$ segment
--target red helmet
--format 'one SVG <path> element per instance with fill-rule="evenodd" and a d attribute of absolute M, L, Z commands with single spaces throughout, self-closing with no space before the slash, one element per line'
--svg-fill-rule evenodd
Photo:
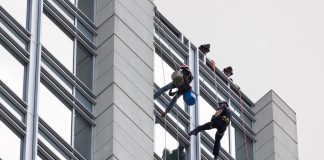
<path fill-rule="evenodd" d="M 185 64 L 183 64 L 179 67 L 182 69 L 189 69 L 189 66 Z"/>

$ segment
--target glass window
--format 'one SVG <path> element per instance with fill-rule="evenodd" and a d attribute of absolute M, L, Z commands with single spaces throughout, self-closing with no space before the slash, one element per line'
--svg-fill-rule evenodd
<path fill-rule="evenodd" d="M 93 77 L 93 55 L 84 47 L 78 42 L 77 46 L 76 65 L 76 76 L 90 89 L 92 89 Z"/>
<path fill-rule="evenodd" d="M 0 0 L 0 3 L 2 7 L 24 27 L 26 27 L 27 17 L 27 0 L 19 0 L 19 3 L 16 2 L 18 1 L 10 0 Z"/>
<path fill-rule="evenodd" d="M 179 50 L 175 47 L 173 43 L 170 43 L 169 38 L 167 38 L 165 37 L 167 33 L 164 33 L 163 35 L 159 32 L 156 31 L 155 34 L 155 36 L 161 41 L 157 43 L 160 43 L 161 42 L 165 47 L 173 53 L 173 57 L 174 56 L 179 59 L 182 63 L 185 63 L 185 59 L 186 59 Z"/>
<path fill-rule="evenodd" d="M 172 81 L 171 79 L 171 75 L 174 71 L 175 70 L 170 67 L 163 59 L 163 62 L 161 58 L 159 55 L 155 54 L 154 57 L 154 82 L 160 87 L 164 87 L 162 86 L 166 85 Z M 184 102 L 182 99 L 182 97 L 180 97 L 177 101 L 177 105 L 184 110 L 185 110 L 185 107 Z M 171 99 L 173 98 L 171 97 L 170 97 Z M 163 63 L 163 68 L 162 66 Z M 165 79 L 165 83 L 164 81 Z"/>
<path fill-rule="evenodd" d="M 199 79 L 215 94 L 215 87 L 214 82 L 212 82 L 209 80 L 200 72 L 200 74 Z M 227 99 L 225 95 L 223 94 L 225 93 L 221 93 L 223 92 L 219 90 L 220 87 L 218 83 L 217 90 L 217 95 L 219 99 L 219 100 L 224 101 Z"/>
<path fill-rule="evenodd" d="M 71 141 L 71 135 L 72 113 L 70 108 L 61 101 L 63 100 L 52 93 L 50 87 L 44 86 L 44 84 L 41 84 L 39 90 L 39 116 L 69 144 Z"/>
<path fill-rule="evenodd" d="M 84 97 L 86 96 L 83 96 L 77 89 L 76 91 L 76 95 L 75 96 L 85 107 L 88 111 L 92 112 L 92 103 L 88 100 Z"/>
<path fill-rule="evenodd" d="M 40 130 L 39 131 L 39 137 L 38 135 L 39 140 L 45 144 L 50 150 L 50 151 L 54 153 L 58 158 L 63 160 L 64 159 L 70 159 L 54 142 Z"/>
<path fill-rule="evenodd" d="M 47 72 L 53 76 L 55 80 L 59 82 L 67 91 L 72 94 L 72 86 L 58 71 L 46 60 L 42 57 L 42 66 Z"/>
<path fill-rule="evenodd" d="M 185 160 L 186 151 L 185 147 L 180 145 L 178 147 L 178 142 L 170 133 L 166 132 L 165 133 L 164 127 L 160 126 L 162 125 L 158 123 L 156 124 L 155 125 L 155 135 L 154 133 L 155 139 L 154 137 L 155 152 L 159 157 L 163 159 L 166 158 L 166 160 L 172 160 L 177 159 L 178 156 L 177 153 L 179 150 L 179 160 Z"/>
<path fill-rule="evenodd" d="M 73 41 L 70 35 L 60 26 L 56 23 L 54 19 L 49 16 L 45 11 L 42 17 L 42 31 L 41 38 L 43 46 L 61 63 L 72 73 L 73 73 L 73 53 L 74 49 L 73 45 Z"/>
<path fill-rule="evenodd" d="M 17 32 L 13 30 L 11 26 L 7 23 L 0 17 L 0 26 L 6 33 L 10 35 L 11 38 L 13 38 L 13 40 L 19 44 L 22 48 L 26 49 L 27 45 L 27 42 L 24 40 L 23 39 Z"/>
<path fill-rule="evenodd" d="M 25 68 L 23 64 L 18 61 L 15 57 L 16 57 L 12 51 L 6 46 L 2 40 L 0 40 L 0 67 L 0 79 L 12 90 L 21 98 L 23 98 L 24 88 L 24 80 Z M 14 70 L 15 74 L 11 74 Z"/>
<path fill-rule="evenodd" d="M 74 135 L 74 148 L 86 159 L 91 159 L 91 132 L 92 127 L 80 114 L 76 112 L 75 118 Z"/>
<path fill-rule="evenodd" d="M 92 42 L 94 42 L 94 37 L 92 33 L 79 21 L 77 21 L 78 23 L 77 22 L 77 27 L 83 34 L 86 38 Z"/>
<path fill-rule="evenodd" d="M 5 120 L 0 116 L 0 155 L 0 159 L 5 160 L 19 160 L 21 159 L 22 151 L 22 139 L 13 132 L 6 124 Z"/>
<path fill-rule="evenodd" d="M 247 158 L 247 159 L 252 160 L 254 159 L 253 152 L 253 141 L 247 137 L 247 152 L 246 149 L 246 145 L 245 140 L 244 140 L 246 135 L 244 135 L 243 131 L 236 126 L 232 123 L 233 124 L 233 128 L 235 131 L 235 141 L 234 139 L 235 145 L 235 153 L 236 160 L 245 160 Z M 248 159 L 247 156 L 247 154 L 248 155 Z"/>
<path fill-rule="evenodd" d="M 94 0 L 78 0 L 78 7 L 89 19 L 93 21 L 94 19 Z"/>
<path fill-rule="evenodd" d="M 23 122 L 24 118 L 24 114 L 11 102 L 0 92 L 0 103 L 5 107 L 18 119 L 22 122 Z"/>
<path fill-rule="evenodd" d="M 61 14 L 72 24 L 74 24 L 74 16 L 63 7 L 61 3 L 57 0 L 47 0 L 59 11 L 60 11 Z"/>

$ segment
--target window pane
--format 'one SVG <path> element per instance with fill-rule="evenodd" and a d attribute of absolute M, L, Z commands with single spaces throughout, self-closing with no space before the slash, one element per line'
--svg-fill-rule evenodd
<path fill-rule="evenodd" d="M 38 135 L 39 140 L 43 142 L 50 150 L 50 151 L 54 153 L 55 155 L 56 156 L 63 160 L 66 159 L 70 159 L 54 142 L 46 136 L 43 132 L 39 130 L 39 137 Z"/>
<path fill-rule="evenodd" d="M 2 7 L 24 27 L 26 27 L 27 8 L 27 0 L 19 0 L 19 3 L 16 2 L 18 1 L 12 0 L 0 0 L 0 3 Z"/>
<path fill-rule="evenodd" d="M 94 0 L 78 0 L 78 7 L 89 19 L 93 21 L 94 19 Z"/>
<path fill-rule="evenodd" d="M 247 158 L 247 154 L 249 160 L 253 160 L 253 144 L 252 139 L 251 141 L 248 137 L 244 137 L 247 135 L 244 135 L 243 131 L 238 128 L 238 127 L 233 124 L 233 126 L 235 130 L 235 144 L 236 160 L 245 160 Z M 244 139 L 247 138 L 247 146 Z M 245 150 L 247 149 L 248 151 Z"/>
<path fill-rule="evenodd" d="M 75 118 L 74 137 L 74 148 L 86 159 L 91 159 L 91 131 L 92 127 L 91 126 L 81 115 L 76 112 Z"/>
<path fill-rule="evenodd" d="M 19 44 L 22 48 L 26 49 L 27 43 L 17 32 L 13 30 L 11 26 L 10 27 L 8 23 L 6 23 L 0 16 L 0 26 L 5 32 L 9 34 L 12 39 L 13 37 L 13 40 Z"/>
<path fill-rule="evenodd" d="M 22 152 L 21 148 L 22 143 L 22 139 L 17 136 L 4 122 L 4 120 L 1 116 L 0 118 L 0 159 L 5 160 L 20 160 L 21 156 L 21 152 Z"/>
<path fill-rule="evenodd" d="M 72 94 L 72 86 L 58 71 L 42 57 L 42 67 L 54 77 L 56 81 L 57 81 L 68 91 Z"/>
<path fill-rule="evenodd" d="M 88 111 L 92 112 L 92 103 L 85 98 L 77 89 L 76 91 L 76 95 L 75 96 L 85 107 Z"/>
<path fill-rule="evenodd" d="M 92 33 L 79 21 L 78 20 L 77 27 L 83 34 L 86 38 L 92 42 L 94 42 L 94 37 Z"/>
<path fill-rule="evenodd" d="M 18 119 L 22 122 L 23 122 L 24 118 L 24 114 L 18 109 L 17 108 L 14 104 L 7 99 L 1 92 L 0 95 L 0 103 L 4 106 Z"/>
<path fill-rule="evenodd" d="M 72 24 L 74 24 L 74 16 L 66 10 L 58 0 L 49 0 L 50 3 L 59 11 L 60 11 L 61 14 Z"/>
<path fill-rule="evenodd" d="M 164 158 L 166 154 L 166 159 L 169 160 L 177 159 L 177 150 L 179 150 L 179 160 L 185 160 L 186 151 L 185 147 L 181 146 L 178 146 L 178 142 L 170 133 L 166 132 L 165 131 L 163 127 L 158 123 L 156 124 L 155 125 L 155 138 L 154 140 L 155 150 L 154 150 L 157 155 L 163 159 L 165 159 Z M 166 140 L 165 138 L 166 136 Z"/>
<path fill-rule="evenodd" d="M 60 99 L 60 98 L 53 94 L 49 89 L 49 87 L 45 87 L 42 83 L 39 89 L 39 114 L 42 119 L 54 130 L 68 143 L 72 142 L 71 141 L 71 131 L 72 117 L 71 119 L 72 114 L 71 109 L 66 106 Z"/>
<path fill-rule="evenodd" d="M 155 54 L 154 57 L 154 82 L 160 87 L 164 87 L 162 86 L 166 85 L 172 81 L 171 79 L 171 75 L 174 71 L 164 60 L 162 61 L 161 57 L 159 55 Z M 180 97 L 177 101 L 177 103 L 176 103 L 181 109 L 185 110 L 184 102 L 182 97 Z M 163 66 L 162 67 L 162 62 L 163 62 Z M 163 74 L 163 70 L 164 72 L 164 77 Z M 170 97 L 171 99 L 173 98 L 171 97 Z M 164 81 L 165 79 L 165 83 Z"/>
<path fill-rule="evenodd" d="M 71 37 L 69 37 L 69 35 L 63 28 L 59 26 L 54 23 L 53 19 L 49 18 L 47 14 L 45 12 L 42 17 L 42 32 L 41 37 L 42 43 L 49 52 L 53 55 L 54 55 L 57 60 L 64 65 L 67 69 L 73 73 L 73 41 Z"/>
<path fill-rule="evenodd" d="M 79 42 L 77 46 L 76 67 L 76 76 L 90 89 L 92 89 L 93 77 L 93 55 L 84 47 L 83 47 Z"/>
<path fill-rule="evenodd" d="M 21 98 L 23 98 L 24 74 L 25 70 L 24 65 L 21 64 L 14 56 L 14 54 L 10 54 L 13 52 L 0 40 L 0 66 L 0 79 L 12 90 Z M 15 72 L 15 74 L 11 73 Z"/>

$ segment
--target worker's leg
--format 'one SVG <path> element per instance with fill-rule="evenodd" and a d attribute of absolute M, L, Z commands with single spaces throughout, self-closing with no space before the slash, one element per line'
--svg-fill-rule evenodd
<path fill-rule="evenodd" d="M 177 100 L 181 95 L 181 94 L 176 93 L 172 99 L 171 100 L 171 101 L 168 106 L 165 112 L 168 113 L 172 108 L 176 102 Z"/>
<path fill-rule="evenodd" d="M 172 82 L 168 84 L 158 90 L 154 95 L 154 99 L 155 99 L 161 95 L 161 94 L 170 89 L 175 88 L 175 87 Z"/>
<path fill-rule="evenodd" d="M 215 139 L 213 151 L 213 154 L 216 158 L 219 154 L 220 144 L 220 142 L 224 134 L 224 132 L 222 133 L 221 134 L 218 130 L 215 135 Z"/>
<path fill-rule="evenodd" d="M 193 135 L 197 135 L 197 133 L 202 131 L 205 130 L 209 130 L 213 128 L 212 123 L 210 122 L 208 122 L 204 124 L 200 126 L 199 126 L 187 134 L 191 135 L 189 136 Z"/>

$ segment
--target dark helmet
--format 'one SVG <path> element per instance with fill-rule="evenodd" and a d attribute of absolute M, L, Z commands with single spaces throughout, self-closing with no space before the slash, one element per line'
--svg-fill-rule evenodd
<path fill-rule="evenodd" d="M 230 76 L 233 75 L 233 70 L 231 66 L 224 68 L 223 71 L 226 75 L 227 72 Z"/>
<path fill-rule="evenodd" d="M 189 66 L 185 64 L 183 64 L 179 67 L 182 69 L 189 69 Z"/>
<path fill-rule="evenodd" d="M 218 103 L 219 106 L 224 105 L 227 107 L 229 107 L 228 103 L 226 102 L 228 101 L 222 101 Z"/>
<path fill-rule="evenodd" d="M 201 52 L 205 54 L 208 53 L 210 50 L 210 44 L 204 44 L 200 46 L 199 49 L 199 50 L 203 51 Z"/>

